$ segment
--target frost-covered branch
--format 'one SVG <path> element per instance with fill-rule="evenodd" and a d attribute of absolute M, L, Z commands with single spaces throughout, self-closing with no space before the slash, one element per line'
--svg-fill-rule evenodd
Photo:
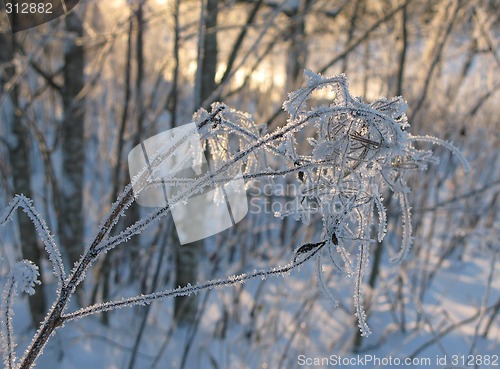
<path fill-rule="evenodd" d="M 303 246 L 314 246 L 306 251 L 308 252 L 297 250 L 297 254 L 293 261 L 283 266 L 279 266 L 268 269 L 256 270 L 250 273 L 244 273 L 237 275 L 230 276 L 224 279 L 216 279 L 193 285 L 188 284 L 187 286 L 157 292 L 123 299 L 116 301 L 112 301 L 94 305 L 80 309 L 72 313 L 64 314 L 61 318 L 65 321 L 81 318 L 90 315 L 125 307 L 140 305 L 144 306 L 156 300 L 160 300 L 169 297 L 185 296 L 195 294 L 204 290 L 224 286 L 228 286 L 240 283 L 244 283 L 248 281 L 259 277 L 265 279 L 269 276 L 273 276 L 280 275 L 284 276 L 292 270 L 306 262 L 322 249 L 326 242 L 322 241 L 314 244 L 308 244 Z M 298 255 L 303 253 L 307 256 Z"/>
<path fill-rule="evenodd" d="M 31 295 L 35 293 L 34 286 L 41 283 L 38 279 L 38 267 L 28 260 L 23 260 L 16 263 L 7 277 L 7 281 L 2 295 L 1 312 L 1 319 L 2 321 L 0 339 L 3 353 L 4 364 L 7 369 L 14 369 L 16 361 L 15 350 L 16 345 L 14 341 L 14 334 L 12 322 L 14 312 L 13 308 L 18 289 Z"/>
<path fill-rule="evenodd" d="M 383 240 L 387 232 L 387 216 L 381 194 L 386 190 L 399 197 L 402 211 L 403 235 L 402 246 L 394 259 L 402 260 L 408 255 L 412 240 L 409 198 L 410 186 L 405 182 L 408 170 L 425 170 L 428 164 L 436 161 L 430 150 L 418 150 L 412 144 L 418 140 L 442 145 L 456 154 L 468 170 L 468 162 L 452 144 L 430 136 L 412 136 L 408 131 L 410 125 L 405 113 L 407 107 L 403 98 L 380 99 L 368 104 L 350 94 L 346 75 L 325 77 L 306 70 L 304 87 L 291 93 L 283 106 L 288 115 L 287 125 L 268 133 L 254 123 L 249 114 L 240 112 L 220 103 L 213 103 L 211 113 L 202 109 L 193 116 L 194 126 L 162 147 L 150 157 L 146 165 L 124 189 L 101 222 L 96 234 L 69 275 L 66 278 L 59 251 L 44 222 L 24 196 L 16 196 L 0 222 L 5 223 L 17 207 L 22 207 L 34 223 L 44 243 L 59 283 L 59 287 L 56 299 L 16 369 L 27 369 L 32 367 L 52 334 L 66 321 L 127 306 L 148 304 L 155 300 L 195 293 L 204 289 L 241 283 L 254 278 L 287 273 L 316 255 L 320 286 L 335 303 L 322 277 L 323 250 L 327 249 L 329 258 L 337 270 L 355 279 L 354 295 L 354 310 L 362 335 L 369 335 L 370 331 L 363 305 L 363 289 L 371 244 Z M 251 272 L 225 278 L 86 307 L 71 313 L 64 313 L 69 300 L 89 269 L 100 256 L 137 235 L 165 216 L 179 203 L 185 201 L 217 183 L 227 182 L 229 178 L 243 178 L 249 182 L 256 178 L 288 177 L 297 187 L 293 206 L 282 213 L 275 212 L 276 217 L 292 216 L 308 224 L 313 217 L 322 220 L 322 242 L 303 245 L 297 249 L 291 262 L 284 266 Z M 158 177 L 162 164 L 174 156 L 177 150 L 188 141 L 193 134 L 198 134 L 211 155 L 211 170 L 194 178 Z M 144 190 L 161 183 L 178 188 L 174 195 L 169 197 L 166 205 L 159 207 L 118 234 L 111 236 L 111 232 L 128 208 Z M 14 352 L 8 312 L 13 300 L 13 286 L 8 284 L 4 294 L 5 308 L 2 312 L 7 335 L 5 352 Z M 329 89 L 332 97 L 328 104 L 312 108 L 306 104 L 314 92 L 323 89 Z M 309 151 L 296 141 L 300 131 L 308 133 Z M 269 162 L 282 164 L 277 168 L 270 168 Z M 13 356 L 5 362 L 13 368 Z"/>
<path fill-rule="evenodd" d="M 471 171 L 470 170 L 470 165 L 468 161 L 464 156 L 460 150 L 450 142 L 440 139 L 436 137 L 427 135 L 423 136 L 417 135 L 409 135 L 408 139 L 411 141 L 424 142 L 432 143 L 433 144 L 443 146 L 457 156 L 461 163 L 464 167 L 467 172 Z"/>
<path fill-rule="evenodd" d="M 57 278 L 58 284 L 58 288 L 60 289 L 65 278 L 65 271 L 60 252 L 45 222 L 39 213 L 35 209 L 32 203 L 32 200 L 22 195 L 16 195 L 13 200 L 9 205 L 4 213 L 0 218 L 0 225 L 5 225 L 7 221 L 11 219 L 14 212 L 19 208 L 23 210 L 33 223 L 37 232 L 45 247 L 54 273 Z"/>
<path fill-rule="evenodd" d="M 15 352 L 14 334 L 13 330 L 12 321 L 14 312 L 13 311 L 13 307 L 16 294 L 17 285 L 13 273 L 9 273 L 2 297 L 2 302 L 1 309 L 2 319 L 1 336 L 3 356 L 5 367 L 9 369 L 13 369 L 16 361 Z"/>

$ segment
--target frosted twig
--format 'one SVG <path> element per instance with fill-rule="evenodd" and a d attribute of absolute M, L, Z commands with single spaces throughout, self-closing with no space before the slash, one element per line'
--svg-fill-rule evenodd
<path fill-rule="evenodd" d="M 16 195 L 0 219 L 0 225 L 4 225 L 11 218 L 14 211 L 19 208 L 23 210 L 33 223 L 38 234 L 44 244 L 46 250 L 54 273 L 57 278 L 58 284 L 58 288 L 61 289 L 65 276 L 65 271 L 60 252 L 45 222 L 38 212 L 33 208 L 32 200 L 22 195 Z"/>
<path fill-rule="evenodd" d="M 356 273 L 355 292 L 354 296 L 355 314 L 358 320 L 358 325 L 360 329 L 361 335 L 367 337 L 372 333 L 366 321 L 367 317 L 363 307 L 363 280 L 364 272 L 367 266 L 368 262 L 368 242 L 361 242 L 358 257 L 358 264 Z"/>
<path fill-rule="evenodd" d="M 13 325 L 12 327 L 13 309 L 14 301 L 16 296 L 17 284 L 15 280 L 13 272 L 10 272 L 7 277 L 7 281 L 3 291 L 1 311 L 2 316 L 1 337 L 4 364 L 7 369 L 13 369 L 16 361 L 15 352 L 15 345 L 13 335 Z"/>
<path fill-rule="evenodd" d="M 403 236 L 401 248 L 397 255 L 390 259 L 394 262 L 399 262 L 403 260 L 406 256 L 411 246 L 412 242 L 412 237 L 411 212 L 410 214 L 411 209 L 408 204 L 408 200 L 407 195 L 405 192 L 398 193 L 401 207 L 402 211 L 403 229 Z"/>
<path fill-rule="evenodd" d="M 323 241 L 316 244 L 316 248 L 311 249 L 309 253 L 302 259 L 295 257 L 293 261 L 283 266 L 268 269 L 258 270 L 249 273 L 245 273 L 228 277 L 225 279 L 212 280 L 195 285 L 190 285 L 153 293 L 149 294 L 141 295 L 116 301 L 106 302 L 101 304 L 97 304 L 84 308 L 78 310 L 72 313 L 62 315 L 61 318 L 65 321 L 76 319 L 91 315 L 124 307 L 149 304 L 154 301 L 163 299 L 169 297 L 184 296 L 199 292 L 203 290 L 221 286 L 227 286 L 245 282 L 258 277 L 265 278 L 268 276 L 282 275 L 303 264 L 310 259 L 321 250 L 326 241 Z"/>
<path fill-rule="evenodd" d="M 468 161 L 458 148 L 451 143 L 433 136 L 425 135 L 426 136 L 416 135 L 409 135 L 408 139 L 412 141 L 428 142 L 434 144 L 442 146 L 446 148 L 452 152 L 459 160 L 465 168 L 466 172 L 470 172 L 470 164 Z"/>
<path fill-rule="evenodd" d="M 317 254 L 317 262 L 316 266 L 317 270 L 318 280 L 320 287 L 322 290 L 332 303 L 334 307 L 338 307 L 339 303 L 339 301 L 335 298 L 324 280 L 323 273 L 323 269 L 321 260 L 323 251 L 322 251 Z"/>
<path fill-rule="evenodd" d="M 380 243 L 383 239 L 387 231 L 387 217 L 386 210 L 382 202 L 380 195 L 377 190 L 377 192 L 374 197 L 374 201 L 376 208 L 378 212 L 378 226 L 377 239 Z"/>

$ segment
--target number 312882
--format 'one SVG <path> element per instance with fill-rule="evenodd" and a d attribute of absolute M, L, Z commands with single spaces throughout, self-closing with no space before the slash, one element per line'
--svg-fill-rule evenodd
<path fill-rule="evenodd" d="M 10 3 L 6 3 L 6 10 L 8 14 L 14 13 L 21 14 L 33 14 L 37 13 L 52 14 L 52 3 L 16 3 L 14 4 Z"/>

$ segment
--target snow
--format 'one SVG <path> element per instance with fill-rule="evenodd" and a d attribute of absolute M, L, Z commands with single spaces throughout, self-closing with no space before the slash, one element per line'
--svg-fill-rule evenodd
<path fill-rule="evenodd" d="M 221 367 L 244 368 L 277 367 L 284 354 L 287 368 L 299 368 L 297 356 L 320 357 L 334 355 L 350 358 L 354 357 L 346 343 L 353 338 L 352 308 L 349 304 L 351 290 L 343 277 L 331 273 L 333 269 L 326 270 L 326 281 L 341 301 L 340 307 L 335 309 L 330 300 L 319 291 L 315 278 L 314 266 L 311 262 L 286 278 L 268 278 L 263 283 L 259 279 L 243 284 L 237 305 L 233 303 L 236 290 L 229 287 L 202 293 L 202 300 L 208 298 L 194 340 L 186 339 L 187 329 L 177 328 L 171 334 L 172 301 L 154 303 L 146 333 L 139 352 L 137 367 L 151 367 L 168 335 L 172 334 L 155 367 L 169 369 L 179 368 L 183 350 L 190 348 L 186 367 L 191 368 L 206 368 L 211 356 Z M 475 314 L 484 296 L 491 260 L 487 254 L 476 254 L 472 251 L 464 254 L 461 261 L 446 263 L 439 271 L 429 288 L 422 304 L 429 322 L 421 322 L 422 329 L 412 331 L 416 324 L 413 301 L 408 301 L 408 332 L 401 332 L 392 317 L 391 305 L 384 292 L 386 288 L 382 285 L 370 313 L 369 322 L 374 334 L 365 341 L 366 348 L 361 355 L 405 358 L 434 337 L 432 330 L 438 332 Z M 110 326 L 103 326 L 97 317 L 88 317 L 84 320 L 69 322 L 52 339 L 36 366 L 43 369 L 122 368 L 127 365 L 141 310 L 123 309 L 111 314 Z M 439 356 L 467 353 L 474 333 L 474 325 L 467 325 L 451 331 L 417 355 L 421 358 L 435 358 Z M 492 355 L 498 354 L 500 327 L 496 322 L 487 338 L 478 340 L 476 352 Z M 25 332 L 28 313 L 25 300 L 21 299 L 16 305 L 15 327 L 17 332 Z M 488 305 L 493 304 L 500 294 L 500 268 L 497 264 Z M 224 336 L 216 335 L 224 324 L 228 324 Z M 223 306 L 232 307 L 228 317 L 224 317 Z M 256 295 L 259 283 L 265 284 L 261 295 Z M 433 265 L 439 261 L 437 257 L 432 260 Z"/>

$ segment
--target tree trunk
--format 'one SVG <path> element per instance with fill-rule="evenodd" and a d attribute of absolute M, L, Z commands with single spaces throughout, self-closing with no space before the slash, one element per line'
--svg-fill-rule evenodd
<path fill-rule="evenodd" d="M 202 54 L 198 72 L 201 77 L 197 97 L 201 104 L 208 98 L 217 86 L 215 79 L 217 68 L 217 57 L 218 50 L 216 26 L 217 27 L 218 0 L 206 0 L 206 15 L 204 19 L 204 32 L 203 45 L 201 49 Z M 177 234 L 173 234 L 173 238 L 176 252 L 175 261 L 176 265 L 175 286 L 184 286 L 188 284 L 196 284 L 197 280 L 198 262 L 199 253 L 203 245 L 202 240 L 183 245 L 179 244 Z M 188 296 L 176 297 L 174 304 L 174 318 L 178 324 L 189 324 L 194 322 L 196 317 L 198 300 L 196 295 Z"/>
<path fill-rule="evenodd" d="M 81 94 L 84 84 L 84 48 L 76 44 L 76 39 L 83 36 L 82 21 L 74 10 L 68 14 L 65 19 L 67 36 L 64 57 L 64 78 L 63 99 L 64 117 L 62 125 L 62 165 L 61 192 L 62 200 L 61 204 L 62 216 L 60 220 L 60 233 L 62 242 L 71 266 L 78 260 L 83 251 L 84 222 L 83 218 L 84 164 L 85 160 L 84 143 L 84 100 Z"/>
<path fill-rule="evenodd" d="M 206 5 L 206 12 L 204 32 L 203 53 L 201 64 L 201 83 L 199 91 L 200 96 L 198 100 L 202 103 L 206 100 L 217 87 L 215 79 L 217 69 L 218 47 L 216 26 L 217 28 L 217 21 L 218 7 L 217 0 L 207 0 Z M 204 108 L 208 108 L 209 104 L 205 104 Z"/>
<path fill-rule="evenodd" d="M 307 62 L 306 22 L 305 22 L 307 13 L 309 8 L 312 3 L 312 0 L 302 0 L 298 5 L 298 7 L 294 9 L 289 17 L 289 26 L 290 42 L 287 53 L 286 74 L 286 91 L 289 92 L 294 90 L 301 86 L 302 74 Z"/>
<path fill-rule="evenodd" d="M 22 125 L 21 118 L 22 113 L 18 105 L 18 87 L 13 85 L 6 101 L 7 109 L 2 113 L 7 115 L 8 135 L 10 167 L 12 172 L 13 188 L 14 194 L 23 194 L 32 199 L 32 193 L 30 185 L 31 173 L 31 165 L 29 156 L 30 152 L 30 138 L 28 130 Z M 30 260 L 39 266 L 41 265 L 41 252 L 38 246 L 36 232 L 31 222 L 27 216 L 22 213 L 17 213 L 17 217 L 20 237 L 22 257 Z M 13 62 L 15 50 L 15 36 L 11 34 L 0 34 L 0 65 L 7 65 L 4 71 L 0 71 L 0 77 L 1 91 L 7 81 L 14 77 L 15 73 L 15 68 Z M 29 298 L 30 311 L 32 318 L 32 324 L 36 327 L 43 318 L 46 311 L 45 301 L 43 285 L 35 286 L 35 294 Z"/>
<path fill-rule="evenodd" d="M 398 65 L 395 96 L 403 96 L 404 74 L 406 64 L 406 60 L 408 41 L 408 29 L 407 31 L 408 14 L 407 5 L 405 4 L 402 9 L 401 12 L 400 34 L 397 41 L 398 61 Z"/>
<path fill-rule="evenodd" d="M 127 43 L 125 73 L 125 90 L 122 117 L 118 135 L 118 144 L 116 154 L 118 159 L 114 170 L 112 200 L 116 199 L 122 186 L 132 180 L 127 174 L 125 181 L 122 174 L 124 171 L 122 159 L 124 148 L 126 144 L 125 138 L 127 130 L 127 122 L 131 110 L 135 107 L 135 130 L 132 140 L 132 147 L 139 145 L 143 139 L 143 124 L 145 111 L 144 106 L 142 89 L 144 76 L 144 49 L 143 45 L 144 29 L 143 8 L 146 2 L 142 0 L 135 5 L 131 7 Z M 138 250 L 140 234 L 128 241 L 127 251 L 114 249 L 106 254 L 99 272 L 101 281 L 101 301 L 109 300 L 112 287 L 112 268 L 117 265 L 116 259 L 126 254 L 133 269 L 128 277 L 132 280 L 140 276 L 136 272 L 135 264 L 138 259 Z M 116 229 L 112 234 L 116 234 L 137 222 L 140 218 L 139 205 L 133 202 L 127 211 L 127 216 L 122 219 Z M 135 38 L 135 76 L 134 85 L 135 89 L 134 104 L 130 105 L 132 94 L 132 54 Z M 109 312 L 103 312 L 102 321 L 106 326 L 109 322 Z M 115 283 L 124 282 L 117 277 Z M 93 301 L 97 298 L 97 289 L 94 294 Z"/>

